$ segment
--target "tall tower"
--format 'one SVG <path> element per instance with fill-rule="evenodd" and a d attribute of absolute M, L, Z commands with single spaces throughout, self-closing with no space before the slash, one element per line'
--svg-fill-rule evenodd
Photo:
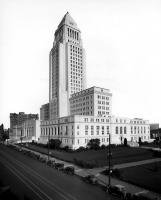
<path fill-rule="evenodd" d="M 81 33 L 77 26 L 76 22 L 72 18 L 67 11 L 55 32 L 55 37 L 53 47 L 50 52 L 49 59 L 49 99 L 50 119 L 57 119 L 57 118 L 70 115 L 69 99 L 71 94 L 78 92 L 82 90 L 86 89 L 86 66 L 85 51 L 83 48 L 81 37 Z"/>

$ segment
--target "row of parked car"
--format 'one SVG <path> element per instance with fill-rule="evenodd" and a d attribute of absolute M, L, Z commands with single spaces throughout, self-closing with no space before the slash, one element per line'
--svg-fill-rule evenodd
<path fill-rule="evenodd" d="M 157 198 L 151 197 L 149 193 L 146 192 L 148 191 L 143 191 L 135 194 L 127 193 L 125 191 L 125 187 L 121 185 L 117 185 L 113 186 L 107 187 L 106 192 L 114 195 L 119 197 L 120 199 L 131 200 L 157 200 Z"/>
<path fill-rule="evenodd" d="M 64 166 L 64 163 L 60 162 L 55 162 L 55 160 L 48 159 L 47 156 L 28 150 L 22 148 L 18 146 L 13 145 L 9 145 L 9 147 L 17 151 L 19 151 L 25 155 L 26 155 L 32 158 L 41 161 L 39 162 L 44 162 L 45 164 L 58 170 L 61 170 L 68 174 L 74 174 L 75 172 L 74 167 L 72 166 Z M 106 187 L 106 189 L 105 189 L 107 193 L 117 196 L 121 199 L 130 200 L 157 200 L 157 198 L 150 197 L 144 193 L 138 193 L 133 195 L 129 193 L 126 193 L 125 188 L 124 186 L 120 185 L 113 185 L 115 186 Z M 93 185 L 97 185 L 98 183 L 98 179 L 93 175 L 88 175 L 84 177 L 83 176 L 83 181 Z"/>
<path fill-rule="evenodd" d="M 65 173 L 70 174 L 74 174 L 75 172 L 74 167 L 70 166 L 66 166 L 65 168 L 64 163 L 55 162 L 55 160 L 48 159 L 46 156 L 38 153 L 35 153 L 29 150 L 24 149 L 18 146 L 12 145 L 7 145 L 11 148 L 22 153 L 27 156 L 32 158 L 36 160 L 39 160 L 40 162 L 44 162 L 45 164 L 58 170 L 63 170 Z"/>

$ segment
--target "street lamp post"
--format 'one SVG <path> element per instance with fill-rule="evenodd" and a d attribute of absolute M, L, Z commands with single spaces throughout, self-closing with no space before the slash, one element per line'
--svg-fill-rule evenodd
<path fill-rule="evenodd" d="M 50 154 L 49 156 L 50 152 L 50 135 L 48 135 L 48 161 L 50 158 Z"/>
<path fill-rule="evenodd" d="M 109 150 L 108 154 L 109 168 L 109 180 L 108 185 L 110 188 L 111 184 L 111 163 L 112 155 L 111 150 L 110 141 L 111 137 L 110 139 L 110 132 L 109 135 Z"/>

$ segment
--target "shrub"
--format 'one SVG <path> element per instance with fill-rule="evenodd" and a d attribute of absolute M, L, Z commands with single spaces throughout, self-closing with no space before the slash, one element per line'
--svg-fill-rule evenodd
<path fill-rule="evenodd" d="M 81 168 L 91 169 L 96 167 L 96 164 L 94 163 L 87 163 L 86 161 L 78 160 L 75 158 L 73 159 L 75 164 L 78 166 L 83 167 Z"/>
<path fill-rule="evenodd" d="M 102 144 L 100 148 L 102 149 L 106 149 L 106 147 L 103 143 L 103 146 Z"/>
<path fill-rule="evenodd" d="M 123 178 L 121 174 L 121 171 L 119 169 L 115 168 L 116 169 L 111 169 L 111 176 L 116 178 L 121 179 Z M 102 174 L 109 175 L 109 169 L 107 169 L 101 173 L 104 173 Z"/>
<path fill-rule="evenodd" d="M 100 139 L 96 138 L 97 139 L 93 139 L 89 140 L 88 145 L 87 143 L 87 147 L 88 147 L 92 150 L 96 150 L 100 149 Z"/>
<path fill-rule="evenodd" d="M 64 146 L 62 149 L 65 151 L 69 150 L 69 146 Z"/>

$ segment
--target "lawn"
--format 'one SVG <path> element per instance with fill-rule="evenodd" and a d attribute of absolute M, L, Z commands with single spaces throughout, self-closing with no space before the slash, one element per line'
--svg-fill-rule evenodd
<path fill-rule="evenodd" d="M 161 162 L 156 162 L 148 164 L 142 165 L 141 165 L 133 167 L 124 168 L 120 170 L 124 180 L 127 182 L 129 182 L 138 186 L 141 186 L 145 188 L 156 192 L 161 193 Z"/>
<path fill-rule="evenodd" d="M 72 153 L 61 151 L 54 150 L 50 150 L 52 156 L 59 159 L 70 162 L 74 162 L 74 159 L 81 160 L 85 162 L 92 163 L 97 163 L 98 167 L 101 167 L 109 165 L 108 164 L 107 156 L 108 152 L 108 149 L 104 149 L 100 150 L 93 150 L 78 152 L 72 152 Z M 147 149 L 126 147 L 113 147 L 115 148 L 111 148 L 112 156 L 112 165 L 124 163 L 133 162 L 142 160 L 153 159 L 151 151 Z M 48 154 L 48 149 L 39 147 L 31 144 L 29 144 L 28 148 L 44 153 Z"/>

